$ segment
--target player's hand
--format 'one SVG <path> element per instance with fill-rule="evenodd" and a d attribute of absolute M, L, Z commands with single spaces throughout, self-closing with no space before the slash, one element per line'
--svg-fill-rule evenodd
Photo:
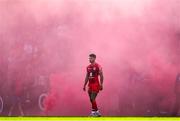
<path fill-rule="evenodd" d="M 84 85 L 83 90 L 84 91 L 86 91 L 86 87 Z"/>
<path fill-rule="evenodd" d="M 103 88 L 103 85 L 100 85 L 100 89 L 102 92 Z"/>

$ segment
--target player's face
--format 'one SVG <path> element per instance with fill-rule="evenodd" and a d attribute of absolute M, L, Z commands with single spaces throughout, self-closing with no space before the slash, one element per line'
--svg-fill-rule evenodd
<path fill-rule="evenodd" d="M 89 61 L 90 63 L 94 63 L 95 62 L 95 58 L 93 57 L 89 57 Z"/>

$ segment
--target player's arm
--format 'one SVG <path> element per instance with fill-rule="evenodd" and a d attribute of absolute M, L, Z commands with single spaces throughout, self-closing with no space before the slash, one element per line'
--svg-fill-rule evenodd
<path fill-rule="evenodd" d="M 100 78 L 100 87 L 101 89 L 100 90 L 104 89 L 103 88 L 104 75 L 103 74 L 102 68 L 101 67 L 99 72 Z"/>
<path fill-rule="evenodd" d="M 86 77 L 85 78 L 83 90 L 86 91 L 86 86 L 88 82 L 88 73 L 86 73 Z"/>

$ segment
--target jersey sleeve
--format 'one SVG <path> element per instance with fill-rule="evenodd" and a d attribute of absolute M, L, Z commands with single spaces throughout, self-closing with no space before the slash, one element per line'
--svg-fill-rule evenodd
<path fill-rule="evenodd" d="M 98 65 L 99 71 L 98 73 L 100 73 L 98 74 L 102 73 L 102 69 L 101 65 Z"/>

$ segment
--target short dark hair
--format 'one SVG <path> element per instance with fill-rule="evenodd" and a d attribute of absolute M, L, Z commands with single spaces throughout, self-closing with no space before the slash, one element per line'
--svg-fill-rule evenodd
<path fill-rule="evenodd" d="M 96 58 L 96 55 L 92 53 L 93 54 L 89 54 L 89 58 L 90 57 Z"/>

